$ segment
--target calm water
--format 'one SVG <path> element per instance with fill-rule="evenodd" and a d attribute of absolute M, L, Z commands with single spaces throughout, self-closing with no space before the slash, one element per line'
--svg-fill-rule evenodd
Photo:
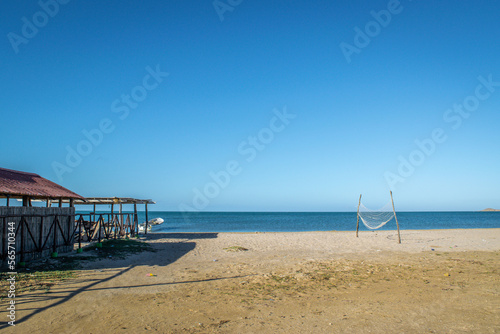
<path fill-rule="evenodd" d="M 330 213 L 279 213 L 267 212 L 263 213 L 249 212 L 214 212 L 192 213 L 170 212 L 154 212 L 149 212 L 149 219 L 160 217 L 164 219 L 165 223 L 153 227 L 153 232 L 282 232 L 305 231 L 328 231 L 332 230 L 345 231 L 351 231 L 356 229 L 356 212 L 350 212 L 342 213 L 338 212 Z M 401 229 L 442 229 L 463 228 L 467 229 L 474 228 L 500 228 L 500 212 L 398 212 L 397 217 Z M 389 230 L 396 229 L 394 218 L 380 230 Z M 144 212 L 139 212 L 139 222 L 143 222 L 145 218 Z M 363 225 L 360 221 L 360 230 L 369 230 Z"/>

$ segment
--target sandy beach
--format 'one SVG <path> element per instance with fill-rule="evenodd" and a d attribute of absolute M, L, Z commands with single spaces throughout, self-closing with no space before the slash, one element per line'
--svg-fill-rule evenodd
<path fill-rule="evenodd" d="M 35 291 L 16 297 L 16 327 L 5 326 L 6 304 L 1 304 L 2 333 L 140 333 L 144 332 L 175 333 L 500 333 L 500 229 L 476 229 L 472 230 L 401 230 L 402 243 L 398 244 L 396 231 L 360 232 L 358 239 L 353 232 L 233 233 L 193 233 L 151 234 L 142 239 L 155 247 L 156 252 L 145 252 L 120 260 L 109 259 L 88 263 L 77 277 L 55 285 L 48 291 Z"/>

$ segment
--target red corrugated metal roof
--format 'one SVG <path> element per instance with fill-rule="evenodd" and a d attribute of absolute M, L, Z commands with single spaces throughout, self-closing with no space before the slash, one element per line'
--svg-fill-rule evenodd
<path fill-rule="evenodd" d="M 83 197 L 63 187 L 36 174 L 0 168 L 0 195 L 21 196 L 28 196 L 36 198 L 67 198 L 84 199 Z"/>

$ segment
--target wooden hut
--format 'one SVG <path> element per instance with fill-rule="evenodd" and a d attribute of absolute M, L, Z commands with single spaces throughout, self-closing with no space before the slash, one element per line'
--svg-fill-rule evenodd
<path fill-rule="evenodd" d="M 36 174 L 0 168 L 0 198 L 5 199 L 5 206 L 0 206 L 0 258 L 4 267 L 10 259 L 10 251 L 14 250 L 16 263 L 30 259 L 72 250 L 74 241 L 74 220 L 75 215 L 74 200 L 85 201 L 85 198 L 63 187 Z M 31 204 L 34 200 L 47 202 L 45 207 L 36 207 Z M 12 206 L 11 200 L 22 200 L 22 206 Z M 58 204 L 55 208 L 52 204 Z M 64 206 L 65 201 L 68 205 Z"/>

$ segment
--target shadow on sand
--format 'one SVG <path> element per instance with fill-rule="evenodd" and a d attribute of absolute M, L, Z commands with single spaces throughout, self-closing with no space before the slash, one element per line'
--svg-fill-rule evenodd
<path fill-rule="evenodd" d="M 218 233 L 151 233 L 143 237 L 157 252 L 161 252 L 164 256 L 149 256 L 150 252 L 145 252 L 128 256 L 124 259 L 112 260 L 114 259 L 97 260 L 84 263 L 84 271 L 94 270 L 100 274 L 91 274 L 92 278 L 85 277 L 85 271 L 76 279 L 69 280 L 64 283 L 64 288 L 53 287 L 49 292 L 39 290 L 20 297 L 16 301 L 16 309 L 30 312 L 21 318 L 16 319 L 16 325 L 22 324 L 34 316 L 56 306 L 63 304 L 83 292 L 99 290 L 138 288 L 143 287 L 182 284 L 229 279 L 234 277 L 213 278 L 193 281 L 180 281 L 135 285 L 121 285 L 109 287 L 98 287 L 98 285 L 115 279 L 130 271 L 137 266 L 168 266 L 196 248 L 196 240 L 217 238 Z M 30 308 L 30 304 L 40 302 L 49 303 L 41 308 Z M 11 326 L 4 322 L 0 324 L 0 330 Z M 6 310 L 6 306 L 1 309 Z M 79 255 L 70 255 L 76 257 Z"/>
<path fill-rule="evenodd" d="M 181 233 L 177 232 L 173 233 L 167 233 L 161 232 L 163 233 L 150 233 L 146 235 L 147 240 L 171 239 L 183 239 L 190 240 L 194 241 L 202 239 L 214 239 L 218 237 L 218 233 L 195 233 L 197 232 L 189 233 Z"/>

